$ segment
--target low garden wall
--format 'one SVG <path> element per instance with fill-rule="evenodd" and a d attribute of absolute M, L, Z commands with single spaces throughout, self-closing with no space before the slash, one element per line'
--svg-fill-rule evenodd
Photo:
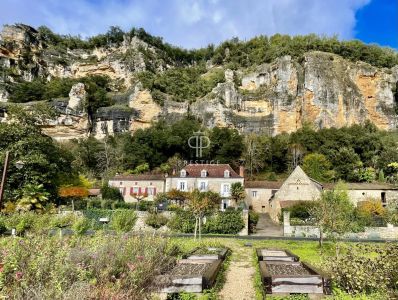
<path fill-rule="evenodd" d="M 386 227 L 365 227 L 365 230 L 363 232 L 349 233 L 343 236 L 344 238 L 359 239 L 372 239 L 370 240 L 379 239 L 383 239 L 398 240 L 398 227 L 390 225 Z M 290 225 L 290 212 L 284 212 L 283 224 L 284 236 L 291 237 L 297 237 L 318 238 L 320 234 L 319 230 L 316 226 L 302 225 Z"/>

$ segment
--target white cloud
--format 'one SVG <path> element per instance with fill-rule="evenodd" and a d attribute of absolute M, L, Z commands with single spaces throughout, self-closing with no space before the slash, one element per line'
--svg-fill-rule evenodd
<path fill-rule="evenodd" d="M 249 38 L 255 35 L 262 34 L 272 35 L 276 33 L 293 34 L 301 34 L 314 33 L 328 35 L 337 34 L 341 39 L 353 38 L 356 21 L 355 16 L 356 11 L 370 2 L 370 0 L 244 0 L 148 0 L 144 1 L 134 0 L 32 0 L 0 0 L 0 24 L 20 22 L 35 26 L 46 25 L 52 28 L 55 32 L 77 34 L 88 36 L 106 31 L 109 26 L 117 25 L 127 30 L 134 26 L 143 27 L 152 33 L 163 37 L 166 41 L 189 48 L 203 46 L 209 43 L 218 43 L 223 40 L 235 36 L 242 38 Z"/>

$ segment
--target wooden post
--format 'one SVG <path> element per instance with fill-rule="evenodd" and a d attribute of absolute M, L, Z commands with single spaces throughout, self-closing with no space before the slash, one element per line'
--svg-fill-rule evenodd
<path fill-rule="evenodd" d="M 6 151 L 6 154 L 4 164 L 2 177 L 0 189 L 0 212 L 3 206 L 3 197 L 5 184 L 7 176 L 7 172 L 9 161 L 9 151 Z"/>

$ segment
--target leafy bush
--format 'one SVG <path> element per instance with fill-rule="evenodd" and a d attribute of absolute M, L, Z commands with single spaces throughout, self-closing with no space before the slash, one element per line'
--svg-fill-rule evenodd
<path fill-rule="evenodd" d="M 0 260 L 2 264 L 2 270 L 0 274 L 0 297 L 14 299 L 149 299 L 150 287 L 149 283 L 173 263 L 175 253 L 170 251 L 168 240 L 156 237 L 146 236 L 135 237 L 119 236 L 96 236 L 91 238 L 75 237 L 68 239 L 60 239 L 56 237 L 34 237 L 27 239 L 4 239 L 0 244 Z"/>
<path fill-rule="evenodd" d="M 206 222 L 203 226 L 202 233 L 227 234 L 235 234 L 244 228 L 244 224 L 242 216 L 241 211 L 237 210 L 228 210 L 224 212 L 219 212 L 212 216 L 207 217 Z M 176 211 L 176 213 L 169 222 L 168 225 L 169 228 L 175 231 L 185 233 L 193 233 L 195 225 L 195 218 L 191 211 L 184 211 Z"/>
<path fill-rule="evenodd" d="M 168 224 L 168 227 L 172 230 L 177 232 L 188 233 L 192 233 L 194 232 L 195 222 L 195 218 L 192 212 L 190 211 L 181 210 L 177 210 L 175 214 L 170 220 Z"/>
<path fill-rule="evenodd" d="M 345 252 L 330 260 L 329 265 L 329 269 L 331 270 L 332 278 L 337 285 L 344 290 L 352 294 L 363 293 L 369 293 L 396 289 L 398 286 L 398 261 L 396 258 L 398 254 L 398 245 L 395 243 L 389 243 L 372 246 L 368 244 L 359 244 L 350 247 Z"/>
<path fill-rule="evenodd" d="M 306 219 L 310 218 L 310 213 L 309 213 L 314 206 L 316 204 L 312 201 L 301 201 L 293 205 L 286 209 L 290 212 L 290 217 L 293 218 L 301 219 L 302 220 L 308 220 Z"/>
<path fill-rule="evenodd" d="M 106 184 L 101 187 L 101 192 L 103 200 L 104 199 L 110 200 L 123 201 L 123 197 L 119 189 L 115 187 L 111 187 Z"/>
<path fill-rule="evenodd" d="M 250 210 L 249 213 L 249 229 L 251 233 L 255 232 L 255 229 L 259 219 L 259 214 L 256 212 L 252 210 Z"/>
<path fill-rule="evenodd" d="M 67 213 L 69 214 L 61 215 L 57 215 L 52 218 L 50 222 L 52 228 L 61 228 L 72 227 L 77 217 L 72 213 Z"/>
<path fill-rule="evenodd" d="M 243 229 L 245 225 L 243 220 L 241 211 L 232 211 L 218 212 L 215 216 L 209 217 L 203 227 L 204 227 L 203 231 L 204 233 L 227 234 L 237 234 Z"/>
<path fill-rule="evenodd" d="M 92 198 L 94 199 L 89 199 L 87 202 L 87 209 L 99 209 L 103 208 L 101 206 L 101 201 L 103 201 L 99 198 Z"/>
<path fill-rule="evenodd" d="M 129 203 L 122 201 L 114 201 L 112 205 L 112 209 L 134 209 L 134 211 L 137 207 L 137 204 L 135 203 Z"/>
<path fill-rule="evenodd" d="M 169 219 L 162 214 L 154 214 L 156 213 L 148 215 L 148 216 L 145 221 L 145 222 L 147 225 L 157 229 L 167 224 L 168 220 Z"/>
<path fill-rule="evenodd" d="M 81 235 L 88 231 L 91 227 L 92 223 L 93 222 L 88 219 L 84 217 L 80 217 L 76 219 L 72 226 L 72 228 L 76 234 Z"/>
<path fill-rule="evenodd" d="M 137 215 L 134 211 L 126 210 L 118 210 L 113 212 L 112 217 L 111 215 L 110 225 L 113 229 L 119 232 L 127 232 L 132 230 L 133 229 L 137 219 Z"/>
<path fill-rule="evenodd" d="M 359 222 L 364 226 L 382 226 L 386 224 L 385 220 L 387 217 L 387 211 L 383 206 L 380 200 L 374 199 L 367 199 L 369 200 L 359 202 L 356 208 L 356 214 Z"/>
<path fill-rule="evenodd" d="M 141 211 L 150 211 L 154 206 L 154 202 L 152 201 L 147 201 L 143 200 L 138 202 L 138 210 Z"/>

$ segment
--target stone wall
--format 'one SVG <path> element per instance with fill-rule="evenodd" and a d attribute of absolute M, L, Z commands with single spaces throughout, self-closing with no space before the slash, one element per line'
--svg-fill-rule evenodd
<path fill-rule="evenodd" d="M 363 232 L 353 233 L 348 233 L 341 237 L 343 238 L 354 239 L 366 239 L 375 240 L 379 239 L 392 240 L 398 240 L 398 228 L 391 225 L 386 226 L 388 227 L 365 227 L 365 230 Z M 296 237 L 315 238 L 319 238 L 320 232 L 318 227 L 314 226 L 304 226 L 302 225 L 298 226 L 294 226 L 290 225 L 290 212 L 284 212 L 284 218 L 283 231 L 285 237 Z"/>

